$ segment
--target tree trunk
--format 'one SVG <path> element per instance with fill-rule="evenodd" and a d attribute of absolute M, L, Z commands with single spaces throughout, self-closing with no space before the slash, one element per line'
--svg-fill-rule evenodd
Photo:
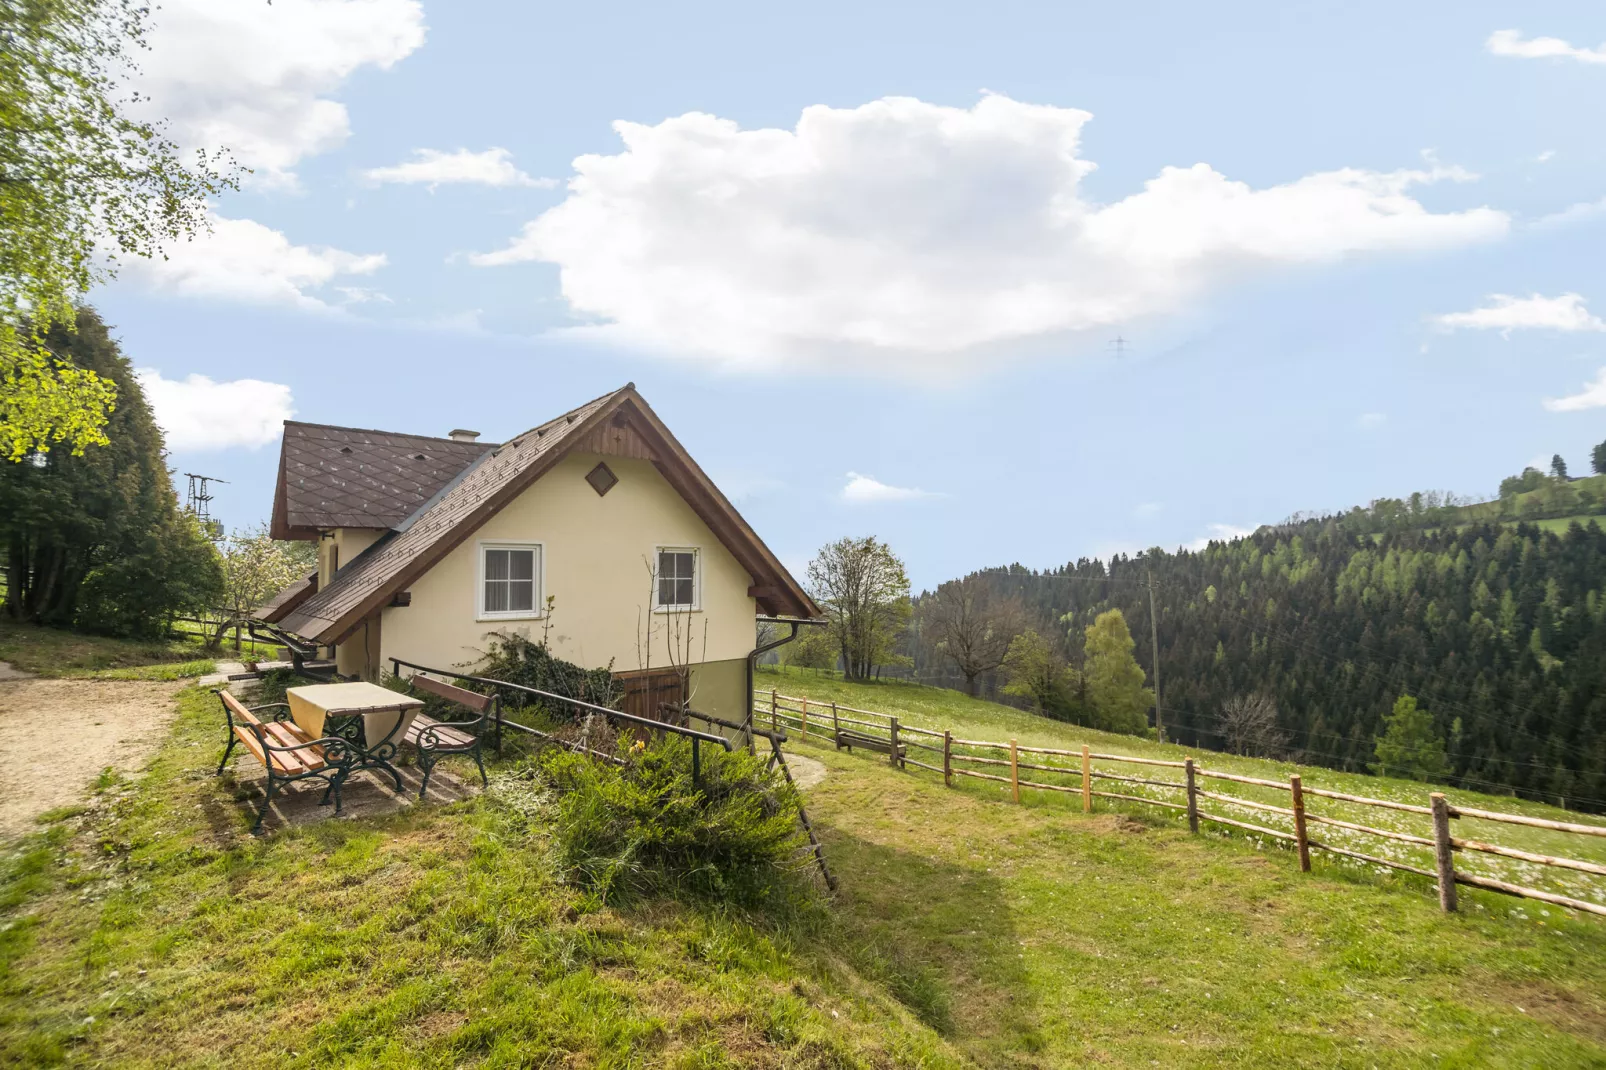
<path fill-rule="evenodd" d="M 977 680 L 979 674 L 973 673 L 966 673 L 966 694 L 972 697 L 977 697 Z"/>

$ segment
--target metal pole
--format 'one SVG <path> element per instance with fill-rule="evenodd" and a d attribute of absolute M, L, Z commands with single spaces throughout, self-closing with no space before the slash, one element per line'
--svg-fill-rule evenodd
<path fill-rule="evenodd" d="M 694 786 L 700 786 L 700 741 L 695 735 L 692 739 L 692 765 Z"/>
<path fill-rule="evenodd" d="M 1148 591 L 1151 622 L 1151 638 L 1156 728 L 1158 740 L 1163 743 L 1167 741 L 1163 720 L 1157 625 L 1157 621 L 1152 573 L 1146 568 L 1146 584 Z"/>

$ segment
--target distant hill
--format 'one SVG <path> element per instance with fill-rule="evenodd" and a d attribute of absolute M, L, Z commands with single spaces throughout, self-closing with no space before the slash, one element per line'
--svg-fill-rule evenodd
<path fill-rule="evenodd" d="M 1596 517 L 1606 524 L 1606 473 L 1577 478 L 1545 474 L 1532 467 L 1503 481 L 1497 498 L 1479 501 L 1445 492 L 1419 492 L 1404 498 L 1380 498 L 1342 513 L 1299 513 L 1270 529 L 1290 532 L 1312 524 L 1335 522 L 1344 530 L 1359 533 L 1376 533 L 1488 523 L 1542 522 L 1546 530 L 1564 531 L 1571 521 L 1586 523 Z"/>
<path fill-rule="evenodd" d="M 1147 576 L 1155 582 L 1164 720 L 1172 738 L 1194 746 L 1224 747 L 1223 704 L 1235 697 L 1262 693 L 1275 700 L 1284 756 L 1347 770 L 1364 770 L 1373 762 L 1384 715 L 1401 695 L 1415 695 L 1431 712 L 1449 758 L 1449 780 L 1471 789 L 1512 792 L 1572 808 L 1606 812 L 1606 515 L 1606 474 L 1577 479 L 1530 470 L 1503 482 L 1499 498 L 1478 503 L 1438 493 L 1379 500 L 1344 513 L 1296 516 L 1241 539 L 1173 553 L 1157 549 L 1105 561 L 1084 559 L 1041 572 L 1016 565 L 974 573 L 991 598 L 1019 601 L 1027 625 L 1050 639 L 1071 665 L 1080 664 L 1082 632 L 1098 613 L 1116 607 L 1126 616 L 1145 672 L 1152 664 Z M 963 683 L 933 644 L 922 641 L 918 613 L 908 649 L 917 678 L 958 687 Z M 1000 680 L 983 681 L 994 695 Z"/>

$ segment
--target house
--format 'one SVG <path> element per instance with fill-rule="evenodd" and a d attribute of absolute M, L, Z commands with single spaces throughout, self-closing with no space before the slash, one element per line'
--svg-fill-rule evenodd
<path fill-rule="evenodd" d="M 654 716 L 659 702 L 682 692 L 696 711 L 741 722 L 748 712 L 757 618 L 818 619 L 819 608 L 629 384 L 498 445 L 480 443 L 476 432 L 459 430 L 441 438 L 286 421 L 270 529 L 274 538 L 318 541 L 318 570 L 257 611 L 258 618 L 312 646 L 333 647 L 338 673 L 375 680 L 394 657 L 430 667 L 467 669 L 480 659 L 493 633 L 516 632 L 548 643 L 555 656 L 588 667 L 610 666 L 627 684 L 626 710 Z"/>

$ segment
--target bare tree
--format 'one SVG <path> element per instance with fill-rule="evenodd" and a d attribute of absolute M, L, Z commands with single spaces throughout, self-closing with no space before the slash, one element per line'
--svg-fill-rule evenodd
<path fill-rule="evenodd" d="M 977 679 L 984 673 L 995 671 L 1002 665 L 1012 639 L 1022 630 L 1024 613 L 1018 599 L 994 597 L 980 577 L 974 575 L 942 584 L 929 598 L 922 599 L 921 609 L 925 634 L 940 654 L 951 662 L 965 678 L 967 695 L 977 695 Z"/>
<path fill-rule="evenodd" d="M 808 568 L 809 590 L 830 617 L 831 630 L 841 649 L 847 678 L 868 679 L 876 666 L 896 658 L 895 641 L 910 616 L 909 584 L 903 563 L 886 545 L 872 537 L 840 539 L 823 547 Z"/>
<path fill-rule="evenodd" d="M 1289 740 L 1288 733 L 1279 727 L 1277 719 L 1277 708 L 1271 697 L 1262 693 L 1232 697 L 1223 703 L 1220 721 L 1221 731 L 1230 750 L 1241 755 L 1261 757 L 1280 757 L 1286 753 Z"/>

